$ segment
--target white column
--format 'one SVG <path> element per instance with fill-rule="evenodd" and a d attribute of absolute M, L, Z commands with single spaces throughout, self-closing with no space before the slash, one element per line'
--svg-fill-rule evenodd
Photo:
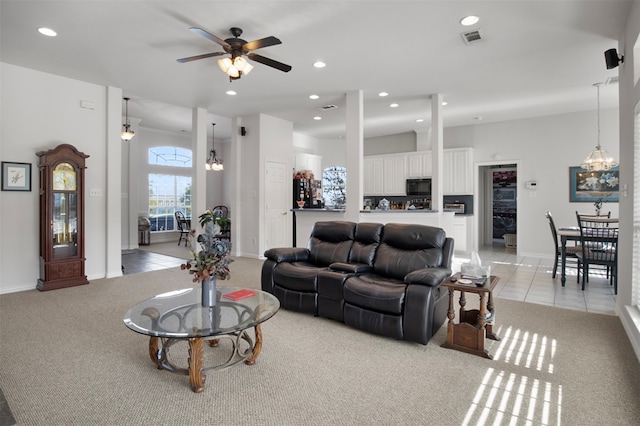
<path fill-rule="evenodd" d="M 347 92 L 346 97 L 346 181 L 346 211 L 344 219 L 349 221 L 358 222 L 363 200 L 363 94 L 362 90 Z"/>
<path fill-rule="evenodd" d="M 198 221 L 198 216 L 202 214 L 207 209 L 206 200 L 206 172 L 205 165 L 207 157 L 207 126 L 210 124 L 207 120 L 207 111 L 202 108 L 193 108 L 192 113 L 192 162 L 193 166 L 192 171 L 192 197 L 191 201 L 192 205 L 191 224 L 191 228 L 201 231 Z"/>
<path fill-rule="evenodd" d="M 106 214 L 106 278 L 122 276 L 122 197 L 121 187 L 122 175 L 122 141 L 120 135 L 122 123 L 122 90 L 114 87 L 107 87 L 106 146 Z M 92 244 L 89 240 L 85 244 Z"/>
<path fill-rule="evenodd" d="M 443 206 L 443 172 L 442 168 L 443 164 L 443 129 L 442 106 L 442 94 L 433 94 L 431 97 L 431 111 L 432 115 L 431 124 L 431 134 L 432 166 L 433 170 L 432 179 L 432 195 L 431 206 L 433 210 L 442 210 Z"/>

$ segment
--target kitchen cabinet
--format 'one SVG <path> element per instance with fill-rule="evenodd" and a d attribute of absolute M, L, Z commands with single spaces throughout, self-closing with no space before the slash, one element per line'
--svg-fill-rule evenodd
<path fill-rule="evenodd" d="M 323 171 L 322 164 L 322 156 L 312 154 L 302 153 L 295 153 L 295 171 L 307 170 L 311 170 L 314 175 L 314 179 L 318 180 L 322 180 Z"/>
<path fill-rule="evenodd" d="M 384 191 L 383 184 L 384 180 L 383 175 L 383 157 L 365 157 L 363 163 L 363 191 L 365 195 L 384 195 Z"/>
<path fill-rule="evenodd" d="M 457 148 L 455 149 L 445 149 L 443 153 L 443 189 L 444 195 L 469 195 L 473 194 L 473 165 L 472 148 Z"/>
<path fill-rule="evenodd" d="M 455 215 L 454 217 L 453 226 L 454 250 L 455 252 L 466 253 L 472 251 L 473 245 L 473 216 Z"/>
<path fill-rule="evenodd" d="M 406 154 L 399 155 L 384 156 L 383 175 L 383 183 L 384 195 L 406 195 Z"/>
<path fill-rule="evenodd" d="M 432 177 L 432 155 L 431 151 L 420 151 L 416 152 L 407 154 L 407 178 L 413 178 Z"/>

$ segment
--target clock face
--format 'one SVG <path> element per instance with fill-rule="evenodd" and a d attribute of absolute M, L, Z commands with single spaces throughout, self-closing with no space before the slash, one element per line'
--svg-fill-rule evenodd
<path fill-rule="evenodd" d="M 77 183 L 76 182 L 76 174 L 75 170 L 71 164 L 65 163 L 60 163 L 53 171 L 53 190 L 73 191 L 76 190 Z"/>

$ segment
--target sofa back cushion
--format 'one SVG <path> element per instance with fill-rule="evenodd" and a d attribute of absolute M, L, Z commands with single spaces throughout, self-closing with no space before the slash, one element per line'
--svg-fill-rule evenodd
<path fill-rule="evenodd" d="M 384 228 L 381 242 L 378 248 L 374 264 L 374 272 L 383 276 L 398 279 L 403 279 L 405 275 L 412 271 L 428 267 L 437 267 L 442 265 L 443 259 L 443 249 L 447 235 L 444 230 L 440 228 L 422 225 L 404 224 L 386 224 Z"/>
<path fill-rule="evenodd" d="M 372 266 L 376 252 L 381 240 L 383 225 L 378 223 L 359 223 L 356 225 L 354 242 L 349 255 L 349 263 L 364 264 Z"/>
<path fill-rule="evenodd" d="M 308 244 L 309 256 L 309 262 L 319 266 L 327 266 L 335 262 L 347 262 L 350 251 L 354 240 L 356 224 L 352 222 L 340 221 L 315 222 Z"/>

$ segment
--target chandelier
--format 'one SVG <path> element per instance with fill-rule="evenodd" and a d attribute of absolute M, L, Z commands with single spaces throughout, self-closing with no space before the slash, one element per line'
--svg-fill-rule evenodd
<path fill-rule="evenodd" d="M 130 129 L 129 119 L 128 114 L 128 101 L 131 99 L 126 97 L 122 99 L 124 99 L 126 103 L 126 107 L 125 124 L 123 124 L 123 129 L 121 132 L 121 136 L 122 140 L 126 141 L 130 141 L 134 136 L 135 135 L 134 131 Z"/>
<path fill-rule="evenodd" d="M 220 171 L 224 170 L 223 161 L 218 158 L 216 152 L 214 148 L 215 146 L 215 137 L 213 131 L 212 139 L 212 148 L 209 152 L 209 155 L 206 162 L 206 170 L 216 171 Z M 215 123 L 212 123 L 214 132 L 215 130 Z"/>
<path fill-rule="evenodd" d="M 582 163 L 581 167 L 590 171 L 605 171 L 617 166 L 618 164 L 608 152 L 601 148 L 600 141 L 600 96 L 599 91 L 601 83 L 595 83 L 594 85 L 597 89 L 597 127 L 598 131 L 597 136 L 597 143 L 596 147 Z"/>

